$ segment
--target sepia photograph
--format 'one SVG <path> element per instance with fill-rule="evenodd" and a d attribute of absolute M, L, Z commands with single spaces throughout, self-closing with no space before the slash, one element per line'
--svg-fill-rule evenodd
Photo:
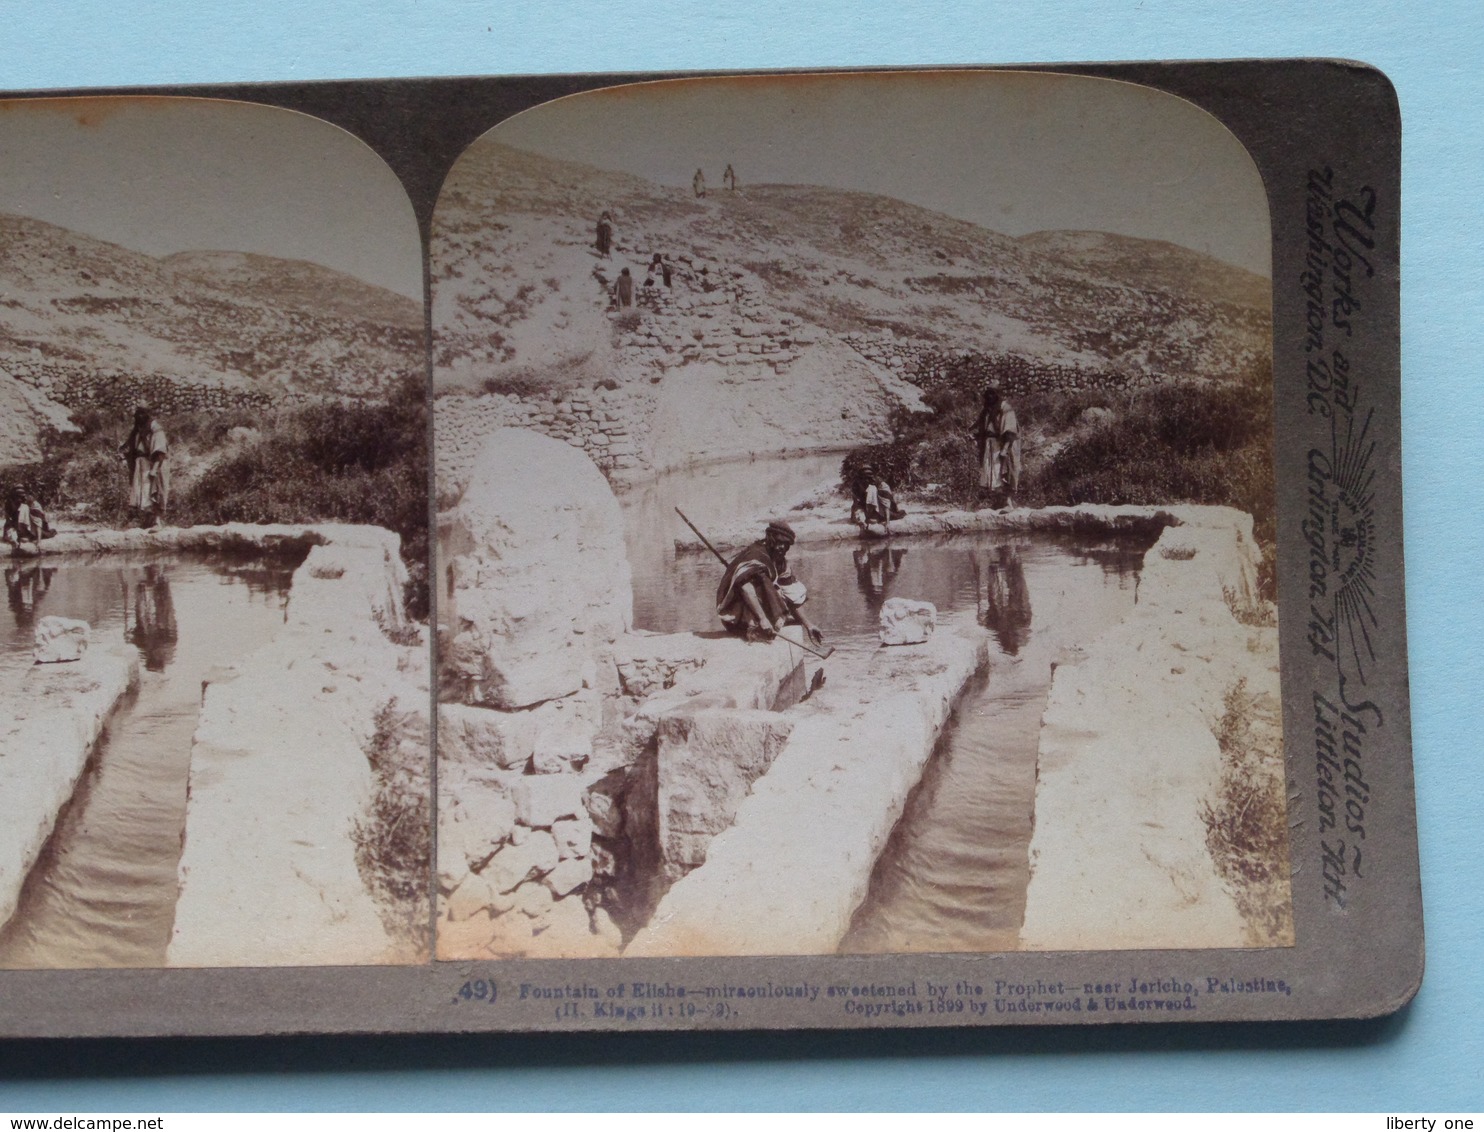
<path fill-rule="evenodd" d="M 1278 642 L 1274 436 L 1272 231 L 1263 179 L 1243 143 L 1204 109 L 1151 87 L 1083 75 L 977 71 L 692 78 L 595 90 L 529 108 L 479 137 L 455 162 L 433 208 L 430 242 L 437 671 L 436 957 L 447 960 L 791 956 L 1279 948 L 1295 945 Z"/>
<path fill-rule="evenodd" d="M 313 966 L 423 962 L 429 954 L 431 837 L 426 350 L 421 242 L 412 206 L 395 175 L 365 143 L 320 119 L 267 106 L 193 97 L 17 98 L 0 104 L 0 462 L 6 597 L 0 632 L 0 969 Z"/>

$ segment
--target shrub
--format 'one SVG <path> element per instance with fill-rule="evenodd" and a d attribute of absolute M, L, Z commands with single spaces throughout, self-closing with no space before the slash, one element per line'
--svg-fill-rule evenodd
<path fill-rule="evenodd" d="M 368 814 L 355 822 L 352 832 L 357 869 L 378 903 L 387 933 L 406 944 L 420 957 L 429 953 L 429 880 L 432 865 L 430 779 L 427 752 L 427 726 L 417 712 L 398 712 L 394 701 L 388 701 L 376 714 L 373 734 L 365 750 L 373 774 L 374 790 Z"/>
<path fill-rule="evenodd" d="M 1289 844 L 1281 749 L 1281 722 L 1276 704 L 1269 697 L 1252 695 L 1242 679 L 1225 695 L 1223 716 L 1215 734 L 1222 752 L 1222 769 L 1217 798 L 1202 803 L 1201 816 L 1206 829 L 1206 844 L 1214 863 L 1232 890 L 1239 910 L 1245 918 L 1253 946 L 1280 946 L 1293 943 L 1293 932 L 1289 867 Z"/>
<path fill-rule="evenodd" d="M 1276 504 L 1272 446 L 1273 412 L 1269 370 L 1265 367 L 1227 383 L 1172 383 L 1131 392 L 1119 390 L 1033 391 L 1012 399 L 1021 429 L 1025 470 L 1016 501 L 1028 507 L 1085 503 L 1159 505 L 1181 502 L 1231 506 L 1251 514 L 1264 561 L 1259 577 L 1261 597 L 1275 599 Z M 931 414 L 897 414 L 892 423 L 892 441 L 849 453 L 842 463 L 842 483 L 847 486 L 855 469 L 867 461 L 886 473 L 900 492 L 939 485 L 934 497 L 960 507 L 975 507 L 980 497 L 974 428 L 980 405 L 978 387 L 950 374 L 923 395 Z M 1081 416 L 1090 406 L 1111 409 L 1112 418 L 1088 425 Z M 1026 443 L 1028 433 L 1039 437 L 1050 458 L 1039 459 L 1036 448 Z"/>
<path fill-rule="evenodd" d="M 272 523 L 335 521 L 372 524 L 398 532 L 410 578 L 406 598 L 409 614 L 420 620 L 428 614 L 428 503 L 427 413 L 424 383 L 409 378 L 388 403 L 318 404 L 284 412 L 269 420 L 256 422 L 263 435 L 230 457 L 215 464 L 172 504 L 172 520 L 182 525 L 235 522 Z"/>

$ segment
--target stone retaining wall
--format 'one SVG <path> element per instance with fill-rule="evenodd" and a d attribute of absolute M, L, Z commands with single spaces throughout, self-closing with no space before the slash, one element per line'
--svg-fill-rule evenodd
<path fill-rule="evenodd" d="M 103 726 L 119 699 L 139 681 L 138 652 L 117 633 L 96 635 L 87 653 L 79 661 L 33 666 L 18 685 L 0 694 L 0 791 L 6 819 L 0 822 L 0 926 L 14 915 L 22 885 L 74 791 Z"/>
<path fill-rule="evenodd" d="M 520 711 L 445 702 L 439 709 L 439 956 L 446 959 L 505 956 L 574 957 L 616 956 L 622 947 L 621 921 L 647 916 L 658 891 L 703 860 L 710 837 L 729 824 L 737 802 L 777 750 L 768 725 L 752 723 L 758 717 L 781 720 L 774 710 L 798 665 L 798 652 L 783 644 L 749 646 L 735 639 L 693 635 L 626 634 L 602 663 L 613 665 L 618 682 L 605 695 L 588 687 Z M 759 737 L 753 760 L 744 766 L 700 740 L 699 730 L 735 738 L 739 728 Z"/>
<path fill-rule="evenodd" d="M 562 392 L 547 396 L 501 393 L 478 395 L 447 394 L 434 400 L 435 472 L 440 493 L 447 493 L 470 476 L 477 456 L 490 434 L 501 428 L 529 429 L 565 442 L 582 451 L 598 468 L 609 473 L 635 470 L 642 465 L 640 440 L 646 433 L 657 394 L 646 389 L 598 390 L 578 394 Z"/>
<path fill-rule="evenodd" d="M 855 331 L 842 336 L 842 340 L 867 359 L 925 391 L 947 385 L 957 388 L 985 389 L 993 386 L 1012 398 L 1031 392 L 1125 392 L 1166 382 L 1166 375 L 1146 370 L 1122 369 L 1047 362 L 1013 354 L 983 354 L 966 350 L 952 350 L 891 335 L 873 335 Z"/>
<path fill-rule="evenodd" d="M 94 369 L 51 362 L 15 363 L 9 372 L 19 381 L 71 410 L 96 409 L 117 413 L 125 427 L 136 405 L 147 405 L 159 416 L 191 411 L 255 411 L 331 400 L 365 404 L 367 397 L 342 397 L 312 393 L 288 385 L 281 388 L 245 387 L 239 381 L 193 381 L 170 375 Z"/>
<path fill-rule="evenodd" d="M 486 435 L 500 427 L 529 428 L 577 447 L 613 480 L 665 468 L 666 454 L 656 452 L 652 434 L 663 396 L 676 392 L 667 382 L 704 386 L 730 408 L 744 406 L 768 421 L 755 443 L 727 455 L 857 443 L 880 437 L 885 428 L 886 408 L 861 402 L 861 380 L 834 388 L 853 366 L 857 379 L 869 369 L 888 402 L 919 406 L 918 390 L 883 367 L 861 365 L 860 355 L 840 345 L 833 336 L 769 305 L 755 276 L 743 266 L 685 256 L 678 265 L 685 284 L 672 291 L 659 284 L 647 288 L 636 278 L 636 307 L 607 311 L 609 341 L 602 346 L 602 366 L 613 374 L 592 388 L 540 390 L 526 377 L 512 378 L 505 388 L 478 394 L 446 393 L 435 400 L 435 469 L 440 492 L 451 493 L 466 479 Z M 815 420 L 805 434 L 791 434 L 787 408 L 770 413 L 771 401 L 800 381 L 825 398 L 840 398 L 842 414 Z M 617 269 L 601 263 L 593 270 L 594 299 L 606 302 Z M 705 458 L 705 452 L 688 451 L 683 459 Z"/>

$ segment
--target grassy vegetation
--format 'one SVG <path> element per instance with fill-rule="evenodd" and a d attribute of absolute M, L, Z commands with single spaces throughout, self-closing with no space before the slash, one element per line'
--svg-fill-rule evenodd
<path fill-rule="evenodd" d="M 1015 503 L 1029 507 L 1086 503 L 1157 505 L 1183 503 L 1230 505 L 1252 514 L 1265 561 L 1259 582 L 1264 598 L 1274 599 L 1275 487 L 1272 454 L 1273 416 L 1270 374 L 1265 368 L 1226 383 L 1168 385 L 1134 390 L 1035 392 L 1010 397 L 1021 428 L 1025 472 Z M 850 452 L 841 470 L 846 484 L 860 464 L 868 462 L 890 479 L 899 491 L 966 508 L 986 505 L 978 483 L 974 426 L 980 406 L 980 389 L 947 381 L 924 394 L 933 414 L 897 414 L 891 442 Z"/>
<path fill-rule="evenodd" d="M 352 832 L 358 869 L 380 906 L 384 926 L 393 938 L 407 945 L 416 956 L 425 957 L 430 951 L 428 880 L 432 865 L 428 724 L 418 712 L 401 712 L 391 700 L 376 713 L 374 732 L 365 751 L 373 773 L 374 793 L 368 816 L 356 822 Z"/>
<path fill-rule="evenodd" d="M 312 404 L 264 413 L 245 410 L 188 412 L 161 417 L 171 443 L 173 480 L 168 520 L 173 525 L 338 521 L 371 524 L 398 532 L 410 579 L 406 596 L 409 615 L 422 620 L 428 613 L 428 466 L 426 394 L 422 380 L 408 379 L 386 403 Z M 118 452 L 130 424 L 114 415 L 88 409 L 73 414 L 81 432 L 49 435 L 40 464 L 10 470 L 9 474 L 32 485 L 56 515 L 121 527 L 130 524 L 124 468 Z"/>
<path fill-rule="evenodd" d="M 1287 946 L 1294 942 L 1289 871 L 1289 845 L 1285 803 L 1279 706 L 1272 697 L 1251 694 L 1244 679 L 1227 692 L 1224 702 L 1224 714 L 1216 735 L 1224 759 L 1217 799 L 1202 803 L 1201 815 L 1207 831 L 1206 844 L 1215 864 L 1232 890 L 1239 910 L 1247 923 L 1251 946 Z"/>

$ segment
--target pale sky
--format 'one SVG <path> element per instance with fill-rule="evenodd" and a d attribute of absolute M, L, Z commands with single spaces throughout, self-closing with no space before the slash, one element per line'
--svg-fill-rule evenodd
<path fill-rule="evenodd" d="M 0 101 L 0 211 L 25 215 L 156 256 L 187 250 L 233 250 L 314 262 L 422 301 L 421 245 L 414 213 L 401 185 L 388 166 L 357 138 L 320 119 L 276 108 L 216 100 L 158 97 L 98 97 Z"/>
<path fill-rule="evenodd" d="M 1257 168 L 1243 146 L 1217 120 L 1185 100 L 1141 86 L 1106 79 L 1028 72 L 900 72 L 887 74 L 813 75 L 673 80 L 575 95 L 532 109 L 498 126 L 489 136 L 519 148 L 688 189 L 695 168 L 703 167 L 709 188 L 717 191 L 730 161 L 741 183 L 811 184 L 873 192 L 913 203 L 1013 236 L 1048 229 L 1088 229 L 1170 241 L 1269 276 L 1271 239 L 1266 197 Z"/>

